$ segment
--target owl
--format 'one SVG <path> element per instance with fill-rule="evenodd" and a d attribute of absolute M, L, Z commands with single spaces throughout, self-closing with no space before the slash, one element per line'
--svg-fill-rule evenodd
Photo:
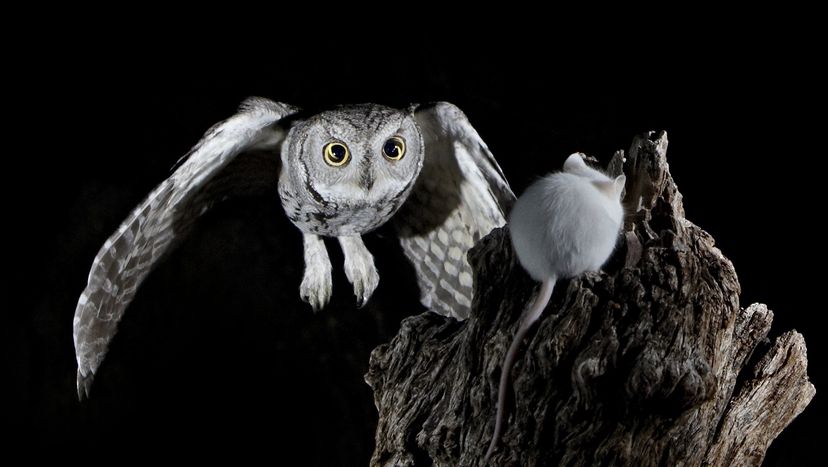
<path fill-rule="evenodd" d="M 90 386 L 125 311 L 139 287 L 155 265 L 187 235 L 200 215 L 225 198 L 277 186 L 281 203 L 288 218 L 302 232 L 305 269 L 298 293 L 315 311 L 326 306 L 332 291 L 331 265 L 323 237 L 336 237 L 343 252 L 345 273 L 360 306 L 369 299 L 379 283 L 379 274 L 361 236 L 391 220 L 406 257 L 414 264 L 422 305 L 435 312 L 461 320 L 467 318 L 473 296 L 473 276 L 466 255 L 475 242 L 505 222 L 505 214 L 516 199 L 494 157 L 461 110 L 449 103 L 414 105 L 404 111 L 375 104 L 343 106 L 311 115 L 295 107 L 261 98 L 249 98 L 241 104 L 238 113 L 209 129 L 201 140 L 181 159 L 171 175 L 158 185 L 107 240 L 93 261 L 87 285 L 79 297 L 73 323 L 73 334 L 78 365 L 77 386 L 79 399 L 89 396 Z"/>

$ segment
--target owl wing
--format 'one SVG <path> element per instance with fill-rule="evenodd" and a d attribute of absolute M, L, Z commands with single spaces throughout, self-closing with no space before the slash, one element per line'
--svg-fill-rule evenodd
<path fill-rule="evenodd" d="M 450 103 L 443 102 L 417 107 L 414 114 L 423 136 L 425 152 L 423 167 L 412 193 L 395 219 L 404 252 L 414 266 L 417 276 L 423 305 L 435 312 L 462 320 L 468 317 L 473 297 L 473 273 L 466 254 L 475 243 L 493 229 L 506 224 L 506 215 L 514 202 L 515 197 L 494 157 L 462 111 Z"/>
<path fill-rule="evenodd" d="M 293 107 L 261 98 L 250 98 L 243 102 L 237 114 L 209 129 L 199 143 L 181 160 L 172 174 L 152 191 L 105 242 L 93 262 L 86 287 L 79 297 L 73 324 L 73 334 L 78 365 L 77 384 L 79 398 L 88 397 L 93 378 L 105 355 L 125 310 L 143 281 L 160 259 L 188 234 L 195 220 L 219 200 L 241 192 L 250 192 L 268 186 L 272 188 L 278 183 L 279 147 L 286 132 L 279 124 L 280 120 L 296 111 Z"/>

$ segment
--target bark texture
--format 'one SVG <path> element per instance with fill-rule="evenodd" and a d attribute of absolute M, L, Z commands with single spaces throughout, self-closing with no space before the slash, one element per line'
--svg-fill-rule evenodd
<path fill-rule="evenodd" d="M 505 429 L 491 464 L 527 466 L 546 465 L 759 465 L 771 441 L 807 406 L 816 391 L 807 378 L 806 347 L 801 335 L 792 330 L 771 341 L 766 340 L 774 314 L 762 304 L 739 308 L 740 287 L 733 266 L 714 245 L 713 237 L 683 217 L 682 197 L 672 179 L 666 159 L 667 138 L 664 132 L 636 137 L 628 154 L 618 151 L 608 166 L 610 174 L 627 173 L 625 204 L 633 207 L 618 247 L 603 272 L 559 282 L 543 317 L 527 338 L 512 374 L 512 391 L 507 397 Z M 523 310 L 539 289 L 518 264 L 505 227 L 484 238 L 469 255 L 475 271 L 475 300 L 470 318 L 463 323 L 429 312 L 405 320 L 394 340 L 373 350 L 366 380 L 372 386 L 379 416 L 373 466 L 480 466 L 494 429 L 498 383 L 502 361 Z"/>

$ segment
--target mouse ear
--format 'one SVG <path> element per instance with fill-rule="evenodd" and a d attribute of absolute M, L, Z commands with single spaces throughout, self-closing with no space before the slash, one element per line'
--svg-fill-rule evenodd
<path fill-rule="evenodd" d="M 570 173 L 578 173 L 582 171 L 586 166 L 584 159 L 584 155 L 581 153 L 572 153 L 566 160 L 563 165 L 563 171 Z"/>
<path fill-rule="evenodd" d="M 626 176 L 624 174 L 617 176 L 614 181 L 614 185 L 615 191 L 619 199 L 621 196 L 625 187 L 626 180 Z"/>

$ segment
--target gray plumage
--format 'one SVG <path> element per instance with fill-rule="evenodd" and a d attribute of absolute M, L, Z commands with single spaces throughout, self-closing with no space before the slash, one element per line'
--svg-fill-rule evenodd
<path fill-rule="evenodd" d="M 172 174 L 150 193 L 104 244 L 94 260 L 85 290 L 81 293 L 74 318 L 74 337 L 78 367 L 78 397 L 88 396 L 92 380 L 103 359 L 122 315 L 149 272 L 190 230 L 195 220 L 217 201 L 242 192 L 249 192 L 278 184 L 280 198 L 288 218 L 303 232 L 305 269 L 299 295 L 318 310 L 331 298 L 331 265 L 321 236 L 337 237 L 345 255 L 345 271 L 360 305 L 369 299 L 380 280 L 372 259 L 360 236 L 393 219 L 404 251 L 415 267 L 423 305 L 433 311 L 460 319 L 467 318 L 473 296 L 472 272 L 465 255 L 475 242 L 494 228 L 503 225 L 514 196 L 494 158 L 461 111 L 448 102 L 421 106 L 404 111 L 373 104 L 345 106 L 303 118 L 293 106 L 254 97 L 243 102 L 238 114 L 211 128 Z"/>

